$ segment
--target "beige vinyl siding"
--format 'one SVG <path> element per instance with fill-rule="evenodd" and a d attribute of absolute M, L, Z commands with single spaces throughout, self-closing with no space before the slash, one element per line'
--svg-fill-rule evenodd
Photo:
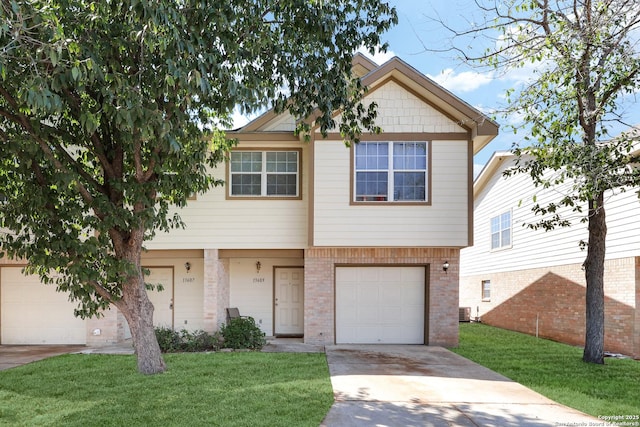
<path fill-rule="evenodd" d="M 142 255 L 142 265 L 152 271 L 169 270 L 172 276 L 173 312 L 173 325 L 176 330 L 186 329 L 193 331 L 204 328 L 203 317 L 204 308 L 203 304 L 204 292 L 204 261 L 202 251 L 152 251 Z M 186 262 L 190 263 L 190 269 L 188 273 L 185 267 Z"/>
<path fill-rule="evenodd" d="M 271 141 L 261 141 L 250 144 L 239 144 L 239 148 L 282 149 L 302 149 L 300 190 L 303 199 L 292 200 L 263 198 L 247 200 L 239 200 L 227 199 L 225 187 L 216 187 L 205 194 L 197 195 L 196 200 L 190 201 L 186 207 L 177 211 L 186 224 L 186 229 L 174 229 L 167 233 L 158 233 L 152 241 L 147 243 L 148 249 L 188 249 L 197 248 L 206 249 L 211 248 L 244 249 L 295 249 L 307 246 L 308 200 L 309 194 L 308 185 L 309 167 L 308 146 L 302 143 L 292 146 L 291 142 L 284 144 Z M 225 165 L 220 165 L 213 173 L 218 178 L 225 179 Z"/>
<path fill-rule="evenodd" d="M 241 315 L 253 317 L 256 323 L 267 336 L 273 336 L 274 272 L 274 267 L 288 267 L 303 266 L 305 262 L 301 259 L 281 258 L 269 258 L 231 258 L 229 263 L 230 291 L 230 307 L 238 307 Z M 261 263 L 260 271 L 255 270 L 257 260 Z"/>
<path fill-rule="evenodd" d="M 581 214 L 569 212 L 568 208 L 562 211 L 561 216 L 572 218 L 572 226 L 568 228 L 559 228 L 547 232 L 542 229 L 534 230 L 522 225 L 538 221 L 532 210 L 534 193 L 539 204 L 552 200 L 558 201 L 566 191 L 568 183 L 548 190 L 535 188 L 527 175 L 523 174 L 505 178 L 501 174 L 512 162 L 508 159 L 495 172 L 475 199 L 474 220 L 474 246 L 461 250 L 461 275 L 466 276 L 486 273 L 548 267 L 583 262 L 586 256 L 586 250 L 581 250 L 578 243 L 582 240 L 586 241 L 588 236 L 587 225 L 580 222 Z M 607 245 L 607 259 L 640 255 L 640 228 L 637 224 L 640 212 L 640 205 L 634 192 L 627 192 L 607 198 L 605 205 L 608 226 Z M 510 209 L 512 212 L 512 247 L 491 251 L 490 218 Z"/>
<path fill-rule="evenodd" d="M 347 149 L 341 141 L 318 141 L 315 145 L 315 181 L 314 246 L 464 246 L 468 244 L 467 223 L 468 219 L 467 178 L 467 141 L 434 141 L 430 144 L 431 156 L 428 177 L 431 181 L 430 205 L 397 205 L 386 203 L 378 206 L 350 204 L 351 164 Z"/>

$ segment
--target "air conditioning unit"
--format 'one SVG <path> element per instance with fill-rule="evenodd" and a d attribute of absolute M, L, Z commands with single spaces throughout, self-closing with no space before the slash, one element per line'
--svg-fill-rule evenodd
<path fill-rule="evenodd" d="M 470 315 L 471 307 L 459 307 L 459 322 L 470 322 Z"/>

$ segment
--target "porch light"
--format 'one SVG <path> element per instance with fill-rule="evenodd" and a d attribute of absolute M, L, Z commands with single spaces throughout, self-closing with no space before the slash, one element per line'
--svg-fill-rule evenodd
<path fill-rule="evenodd" d="M 443 271 L 446 272 L 448 271 L 450 265 L 448 261 L 445 261 L 443 264 Z"/>
<path fill-rule="evenodd" d="M 191 264 L 190 262 L 186 262 L 184 265 L 187 273 L 189 273 L 189 272 L 191 268 Z"/>
<path fill-rule="evenodd" d="M 261 269 L 261 263 L 262 262 L 258 261 L 256 263 L 256 272 L 259 273 Z"/>

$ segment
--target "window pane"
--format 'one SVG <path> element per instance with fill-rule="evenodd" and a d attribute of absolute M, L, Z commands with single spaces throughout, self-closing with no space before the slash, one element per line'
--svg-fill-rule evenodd
<path fill-rule="evenodd" d="M 356 170 L 386 170 L 388 167 L 388 143 L 380 143 L 362 142 L 357 144 L 355 149 L 356 165 Z"/>
<path fill-rule="evenodd" d="M 231 167 L 231 172 L 234 172 L 241 171 L 241 154 L 243 153 L 236 152 L 232 152 L 230 157 Z"/>
<path fill-rule="evenodd" d="M 273 196 L 271 195 L 295 196 L 297 195 L 296 188 L 296 175 L 292 174 L 268 174 L 267 177 L 267 195 Z"/>
<path fill-rule="evenodd" d="M 394 175 L 394 200 L 399 201 L 424 201 L 426 192 L 425 181 L 425 172 L 396 172 Z"/>
<path fill-rule="evenodd" d="M 394 170 L 426 170 L 426 143 L 422 142 L 404 142 L 400 143 L 396 142 L 394 145 Z"/>
<path fill-rule="evenodd" d="M 499 217 L 493 217 L 495 218 L 491 218 L 491 233 L 495 233 L 499 231 L 500 229 L 500 224 Z"/>
<path fill-rule="evenodd" d="M 259 196 L 261 191 L 261 176 L 257 174 L 233 174 L 231 178 L 231 194 L 236 196 L 241 195 Z"/>
<path fill-rule="evenodd" d="M 500 234 L 498 233 L 492 233 L 491 236 L 491 248 L 494 249 L 499 248 L 500 246 Z"/>
<path fill-rule="evenodd" d="M 491 218 L 491 228 L 492 244 L 491 248 L 494 249 L 511 245 L 511 211 L 508 211 L 500 215 Z"/>
<path fill-rule="evenodd" d="M 292 173 L 297 172 L 297 152 L 267 152 L 266 162 L 267 162 L 266 168 L 268 173 L 277 172 L 283 172 L 281 173 L 290 172 Z"/>
<path fill-rule="evenodd" d="M 511 213 L 509 212 L 507 212 L 501 215 L 501 228 L 504 229 L 511 228 Z"/>
<path fill-rule="evenodd" d="M 501 242 L 502 246 L 508 246 L 511 244 L 510 239 L 510 229 L 506 229 L 508 230 L 503 230 L 501 233 Z"/>
<path fill-rule="evenodd" d="M 482 282 L 482 299 L 485 300 L 489 300 L 490 298 L 491 284 L 489 280 L 486 280 Z"/>
<path fill-rule="evenodd" d="M 356 200 L 361 201 L 383 201 L 387 200 L 387 190 L 388 174 L 385 172 L 356 172 Z"/>

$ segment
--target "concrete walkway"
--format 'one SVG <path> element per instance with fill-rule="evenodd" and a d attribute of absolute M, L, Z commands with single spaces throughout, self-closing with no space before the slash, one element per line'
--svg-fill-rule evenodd
<path fill-rule="evenodd" d="M 440 347 L 393 345 L 341 345 L 325 347 L 334 393 L 335 402 L 321 425 L 328 427 L 364 426 L 505 426 L 532 427 L 574 425 L 602 425 L 602 421 L 552 401 L 509 379 Z"/>
<path fill-rule="evenodd" d="M 63 354 L 78 352 L 87 348 L 82 345 L 31 345 L 27 346 L 23 345 L 0 345 L 0 370 L 10 369 L 19 366 L 36 361 Z"/>

